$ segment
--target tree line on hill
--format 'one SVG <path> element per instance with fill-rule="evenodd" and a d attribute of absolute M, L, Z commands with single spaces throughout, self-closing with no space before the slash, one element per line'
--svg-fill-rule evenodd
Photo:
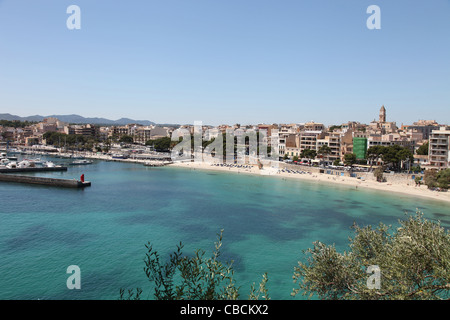
<path fill-rule="evenodd" d="M 20 128 L 24 128 L 32 125 L 38 123 L 34 121 L 29 121 L 11 120 L 0 120 L 0 126 L 7 127 Z"/>

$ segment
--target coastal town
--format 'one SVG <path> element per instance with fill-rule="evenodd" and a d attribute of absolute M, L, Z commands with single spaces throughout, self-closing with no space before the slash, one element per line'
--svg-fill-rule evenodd
<path fill-rule="evenodd" d="M 349 317 L 351 309 L 337 300 L 450 300 L 450 51 L 450 0 L 424 1 L 243 1 L 73 1 L 69 2 L 0 0 L 0 99 L 0 301 L 37 301 L 29 311 L 50 305 L 46 301 L 117 301 L 112 307 L 98 309 L 103 314 L 130 306 L 135 312 L 136 300 L 147 300 L 142 306 L 152 314 L 180 320 L 188 315 L 224 318 L 264 315 L 277 320 L 308 309 L 323 313 L 311 300 L 335 302 L 329 312 Z"/>
<path fill-rule="evenodd" d="M 270 137 L 275 131 L 277 140 L 272 146 L 271 139 L 267 139 L 268 148 L 277 147 L 278 151 L 277 168 L 276 174 L 285 177 L 300 177 L 319 181 L 336 182 L 385 190 L 404 192 L 443 198 L 448 198 L 446 194 L 429 191 L 446 191 L 448 187 L 448 174 L 439 174 L 450 170 L 450 126 L 433 120 L 419 120 L 412 124 L 399 126 L 394 122 L 387 121 L 387 109 L 383 106 L 379 109 L 378 119 L 366 124 L 353 121 L 336 125 L 326 126 L 322 123 L 312 122 L 288 124 L 222 125 L 216 127 L 201 125 L 202 149 L 229 130 L 246 133 L 265 130 Z M 73 163 L 78 165 L 91 164 L 93 159 L 142 163 L 147 166 L 158 166 L 171 165 L 191 168 L 234 171 L 240 173 L 274 174 L 256 163 L 232 161 L 233 163 L 199 161 L 173 161 L 170 151 L 176 143 L 170 138 L 176 130 L 182 129 L 194 135 L 195 125 L 172 125 L 168 126 L 133 124 L 118 126 L 105 126 L 90 124 L 73 124 L 65 123 L 55 118 L 45 118 L 42 122 L 28 123 L 17 121 L 3 121 L 0 127 L 0 148 L 3 152 L 0 166 L 5 169 L 15 166 L 25 166 L 34 165 L 33 160 L 18 164 L 13 154 L 36 155 L 52 155 L 58 157 L 73 158 Z M 54 167 L 53 161 L 47 161 L 42 165 Z M 428 190 L 419 187 L 424 184 L 428 185 Z M 246 155 L 249 149 L 247 140 Z"/>
<path fill-rule="evenodd" d="M 450 167 L 449 141 L 450 137 L 450 125 L 440 123 L 434 120 L 420 120 L 409 125 L 398 126 L 395 122 L 388 122 L 386 109 L 383 105 L 380 110 L 378 119 L 366 124 L 353 121 L 326 127 L 323 123 L 313 122 L 287 124 L 223 125 L 215 127 L 203 125 L 202 141 L 210 141 L 229 130 L 241 129 L 245 131 L 266 130 L 271 137 L 271 131 L 278 130 L 278 155 L 282 161 L 304 164 L 326 164 L 338 166 L 349 162 L 353 164 L 366 165 L 369 157 L 367 152 L 371 147 L 382 146 L 399 146 L 410 151 L 413 156 L 413 162 L 408 158 L 402 159 L 402 168 L 411 170 L 413 168 L 428 169 L 444 169 Z M 46 118 L 41 122 L 24 125 L 19 121 L 4 121 L 0 127 L 0 149 L 56 152 L 88 151 L 112 155 L 110 150 L 120 151 L 120 146 L 129 145 L 137 155 L 146 151 L 154 150 L 169 151 L 170 145 L 164 146 L 164 140 L 170 138 L 175 129 L 186 129 L 194 134 L 194 125 L 169 126 L 129 124 L 121 126 L 104 126 L 89 124 L 73 124 L 65 123 L 55 118 Z M 128 152 L 120 157 L 140 157 Z M 374 159 L 378 165 L 383 163 L 383 159 Z M 162 142 L 160 147 L 157 142 Z"/>

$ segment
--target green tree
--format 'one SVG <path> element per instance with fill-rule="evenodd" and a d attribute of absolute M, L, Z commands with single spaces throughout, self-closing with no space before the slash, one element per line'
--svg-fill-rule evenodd
<path fill-rule="evenodd" d="M 425 186 L 426 184 L 428 188 L 434 188 L 438 186 L 437 179 L 437 170 L 433 169 L 426 169 L 424 175 L 424 180 Z"/>
<path fill-rule="evenodd" d="M 450 294 L 450 234 L 438 222 L 425 220 L 420 212 L 406 220 L 399 222 L 401 226 L 391 233 L 392 227 L 381 224 L 375 228 L 371 226 L 361 227 L 354 225 L 354 237 L 350 238 L 349 251 L 340 254 L 333 245 L 326 245 L 320 242 L 314 242 L 313 247 L 305 251 L 307 258 L 305 262 L 299 262 L 295 268 L 293 277 L 297 286 L 293 291 L 292 295 L 302 294 L 323 299 L 392 300 L 407 300 L 448 299 Z M 366 284 L 369 276 L 366 272 L 369 266 L 378 266 L 381 272 L 379 288 L 371 288 Z"/>
<path fill-rule="evenodd" d="M 329 146 L 324 144 L 325 145 L 323 145 L 318 149 L 317 153 L 321 155 L 325 155 L 330 154 L 332 150 L 331 149 Z"/>
<path fill-rule="evenodd" d="M 160 151 L 167 151 L 171 148 L 177 144 L 177 142 L 176 141 L 172 141 L 170 137 L 163 137 L 158 139 L 152 140 L 148 140 L 145 144 L 149 146 L 153 146 L 155 150 Z M 180 136 L 178 143 L 183 139 Z"/>
<path fill-rule="evenodd" d="M 428 155 L 429 147 L 429 142 L 426 142 L 417 149 L 416 152 L 417 155 Z"/>
<path fill-rule="evenodd" d="M 399 171 L 401 168 L 401 163 L 406 161 L 413 165 L 414 160 L 414 156 L 410 149 L 408 148 L 397 145 L 390 146 L 374 146 L 370 147 L 367 151 L 367 156 L 368 160 L 372 162 L 380 158 L 382 159 L 384 165 L 387 166 L 391 165 L 395 169 L 393 170 Z"/>
<path fill-rule="evenodd" d="M 379 166 L 381 167 L 376 168 L 373 173 L 375 177 L 378 182 L 384 182 L 385 180 L 383 175 L 384 171 L 384 167 L 383 166 Z"/>
<path fill-rule="evenodd" d="M 446 168 L 448 169 L 439 170 L 439 171 L 435 169 L 426 169 L 424 177 L 424 181 L 428 188 L 435 188 L 448 189 L 450 185 L 450 169 Z"/>
<path fill-rule="evenodd" d="M 450 169 L 439 170 L 437 177 L 437 180 L 439 187 L 444 189 L 448 189 L 450 184 Z"/>
<path fill-rule="evenodd" d="M 372 170 L 373 162 L 380 158 L 382 153 L 384 149 L 384 147 L 380 146 L 373 146 L 367 149 L 367 159 L 371 164 L 370 170 L 371 168 Z"/>
<path fill-rule="evenodd" d="M 317 153 L 315 150 L 311 149 L 303 149 L 301 152 L 300 157 L 303 158 L 314 159 L 316 157 Z"/>
<path fill-rule="evenodd" d="M 317 154 L 321 156 L 321 163 L 323 159 L 323 158 L 331 153 L 332 150 L 331 149 L 329 146 L 324 144 L 325 145 L 323 145 L 318 149 Z"/>
<path fill-rule="evenodd" d="M 328 130 L 330 131 L 328 132 L 332 132 L 336 129 L 341 129 L 342 127 L 342 125 L 334 125 L 330 126 Z"/>
<path fill-rule="evenodd" d="M 29 121 L 11 120 L 0 120 L 0 126 L 7 127 L 19 128 L 23 128 L 39 123 L 34 121 Z"/>
<path fill-rule="evenodd" d="M 352 166 L 357 162 L 356 155 L 352 153 L 353 154 L 345 154 L 344 157 L 344 164 L 347 166 Z"/>
<path fill-rule="evenodd" d="M 183 255 L 183 243 L 178 244 L 176 251 L 171 254 L 168 261 L 163 262 L 159 253 L 154 249 L 150 243 L 146 244 L 147 252 L 144 262 L 145 264 L 144 271 L 149 281 L 154 284 L 154 298 L 158 300 L 234 300 L 238 299 L 240 294 L 234 278 L 233 262 L 225 263 L 220 261 L 223 234 L 223 229 L 218 235 L 218 239 L 215 243 L 214 250 L 210 258 L 205 258 L 206 252 L 200 249 L 196 250 L 193 256 L 187 256 Z M 267 273 L 265 273 L 257 289 L 253 283 L 248 299 L 269 299 L 268 291 L 266 286 L 268 281 Z M 120 289 L 120 300 L 139 300 L 143 291 L 141 288 L 137 288 L 135 293 L 134 289 L 127 291 L 128 295 L 126 298 L 124 289 Z"/>
<path fill-rule="evenodd" d="M 52 145 L 58 147 L 67 146 L 71 148 L 84 149 L 92 149 L 93 144 L 97 141 L 91 137 L 86 137 L 82 135 L 78 135 L 72 134 L 66 135 L 68 134 L 57 132 L 47 132 L 43 134 L 43 138 L 46 140 L 46 145 Z"/>
<path fill-rule="evenodd" d="M 112 137 L 108 137 L 105 142 L 104 144 L 103 151 L 104 152 L 108 153 L 110 151 L 112 144 Z"/>
<path fill-rule="evenodd" d="M 119 140 L 119 142 L 128 144 L 132 144 L 134 141 L 133 136 L 127 135 L 122 135 Z"/>
<path fill-rule="evenodd" d="M 398 170 L 402 169 L 401 163 L 408 162 L 411 166 L 414 162 L 414 156 L 412 152 L 409 148 L 402 148 L 397 152 L 396 157 L 397 162 L 396 166 L 398 169 Z"/>
<path fill-rule="evenodd" d="M 418 185 L 419 187 L 422 183 L 422 177 L 420 176 L 416 176 L 414 180 L 415 180 L 416 187 Z"/>

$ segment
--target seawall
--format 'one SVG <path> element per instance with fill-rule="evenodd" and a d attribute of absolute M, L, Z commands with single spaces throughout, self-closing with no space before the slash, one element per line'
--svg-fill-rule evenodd
<path fill-rule="evenodd" d="M 70 180 L 68 179 L 60 179 L 40 177 L 28 176 L 18 175 L 0 174 L 0 182 L 12 182 L 19 183 L 34 184 L 52 186 L 56 187 L 77 188 L 83 188 L 89 186 L 91 186 L 91 182 L 87 181 L 83 182 L 75 179 Z"/>

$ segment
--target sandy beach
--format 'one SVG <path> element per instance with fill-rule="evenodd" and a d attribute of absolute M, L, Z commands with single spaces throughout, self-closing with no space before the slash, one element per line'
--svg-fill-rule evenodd
<path fill-rule="evenodd" d="M 284 172 L 275 169 L 273 170 L 264 169 L 260 170 L 256 165 L 250 165 L 238 167 L 231 165 L 218 166 L 208 162 L 180 162 L 176 161 L 168 165 L 176 167 L 199 170 L 212 170 L 232 173 L 233 174 L 246 174 L 271 176 L 277 178 L 307 180 L 312 182 L 334 184 L 344 185 L 358 189 L 369 189 L 393 193 L 397 193 L 417 197 L 424 197 L 434 200 L 450 202 L 450 192 L 441 192 L 429 190 L 425 185 L 420 186 L 416 186 L 414 181 L 405 181 L 393 183 L 386 182 L 381 183 L 368 179 L 363 180 L 345 176 L 340 176 L 317 173 L 303 173 L 303 174 Z M 144 164 L 149 160 L 125 159 L 113 159 L 109 156 L 103 155 L 85 155 L 86 158 L 96 159 L 100 160 L 139 163 Z M 296 171 L 304 171 L 308 170 L 300 167 Z"/>
<path fill-rule="evenodd" d="M 213 170 L 238 174 L 249 174 L 273 176 L 273 177 L 295 179 L 313 181 L 319 183 L 324 183 L 344 185 L 358 189 L 369 189 L 382 191 L 392 193 L 398 193 L 416 197 L 424 197 L 435 200 L 450 202 L 450 192 L 441 192 L 429 190 L 425 185 L 420 186 L 415 186 L 415 182 L 403 183 L 380 183 L 373 180 L 362 180 L 350 177 L 340 176 L 335 176 L 327 174 L 315 173 L 305 173 L 301 174 L 297 173 L 282 172 L 281 170 L 261 170 L 256 166 L 237 167 L 235 166 L 219 166 L 204 162 L 175 162 L 169 165 L 179 167 L 200 170 Z M 300 167 L 298 171 L 303 171 Z"/>

